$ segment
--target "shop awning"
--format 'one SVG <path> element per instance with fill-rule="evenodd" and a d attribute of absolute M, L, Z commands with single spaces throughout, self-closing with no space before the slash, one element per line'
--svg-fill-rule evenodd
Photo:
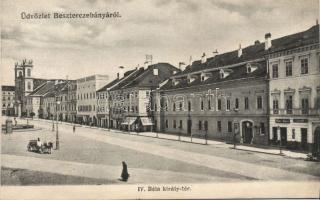
<path fill-rule="evenodd" d="M 152 118 L 146 117 L 142 117 L 140 118 L 143 126 L 152 126 L 153 124 L 152 120 L 150 119 Z"/>
<path fill-rule="evenodd" d="M 137 117 L 126 117 L 126 118 L 123 123 L 120 124 L 122 125 L 131 125 L 135 122 L 136 118 Z"/>

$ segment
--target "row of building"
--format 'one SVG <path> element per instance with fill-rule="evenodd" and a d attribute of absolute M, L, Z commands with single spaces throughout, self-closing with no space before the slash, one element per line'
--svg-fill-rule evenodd
<path fill-rule="evenodd" d="M 200 60 L 190 62 L 187 67 L 181 62 L 177 68 L 168 63 L 151 64 L 126 71 L 121 66 L 116 79 L 112 80 L 107 75 L 97 75 L 86 77 L 76 80 L 52 80 L 36 79 L 30 76 L 33 68 L 32 61 L 24 61 L 20 64 L 15 65 L 15 114 L 60 120 L 103 127 L 121 129 L 129 131 L 155 131 L 221 140 L 232 142 L 235 138 L 238 142 L 251 145 L 281 145 L 288 148 L 313 151 L 320 149 L 320 63 L 319 36 L 319 25 L 317 24 L 308 30 L 272 40 L 270 33 L 266 34 L 264 42 L 255 41 L 252 45 L 229 52 L 215 55 L 207 58 L 204 53 Z"/>

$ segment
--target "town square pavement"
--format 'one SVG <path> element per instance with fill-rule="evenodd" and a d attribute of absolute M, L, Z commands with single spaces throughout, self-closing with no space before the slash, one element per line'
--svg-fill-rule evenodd
<path fill-rule="evenodd" d="M 235 150 L 221 143 L 209 143 L 209 145 L 198 144 L 140 136 L 136 134 L 97 128 L 77 126 L 74 134 L 71 124 L 59 124 L 59 130 L 60 150 L 53 150 L 52 154 L 40 154 L 26 151 L 26 147 L 29 140 L 39 138 L 43 141 L 51 141 L 55 144 L 56 132 L 51 130 L 53 122 L 30 120 L 28 123 L 35 125 L 35 130 L 15 132 L 11 134 L 1 134 L 1 167 L 8 169 L 24 169 L 39 172 L 69 176 L 91 178 L 95 180 L 100 180 L 98 184 L 104 184 L 114 183 L 118 184 L 143 183 L 179 183 L 184 182 L 197 183 L 247 181 L 320 181 L 320 168 L 319 163 L 273 155 Z M 121 161 L 127 162 L 130 176 L 128 183 L 119 180 L 122 168 Z M 85 184 L 81 181 L 74 184 Z M 17 123 L 25 123 L 26 121 L 20 121 Z"/>

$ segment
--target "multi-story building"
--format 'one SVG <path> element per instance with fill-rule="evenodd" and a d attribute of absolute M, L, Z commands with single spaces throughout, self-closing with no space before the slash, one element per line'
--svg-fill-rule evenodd
<path fill-rule="evenodd" d="M 166 63 L 158 63 L 156 64 L 150 65 L 146 68 L 141 67 L 129 72 L 125 75 L 125 79 L 110 89 L 110 106 L 111 114 L 110 127 L 117 128 L 129 130 L 142 131 L 151 130 L 153 126 L 152 117 L 150 111 L 151 95 L 151 91 L 157 88 L 161 82 L 167 79 L 179 70 L 170 64 Z"/>
<path fill-rule="evenodd" d="M 189 65 L 180 73 L 173 76 L 167 81 L 161 84 L 160 88 L 154 93 L 153 107 L 154 113 L 155 125 L 156 131 L 186 135 L 193 137 L 204 137 L 214 139 L 229 141 L 233 141 L 235 133 L 237 136 L 237 140 L 242 143 L 251 144 L 261 144 L 266 145 L 268 142 L 268 107 L 267 98 L 268 90 L 266 64 L 264 55 L 267 49 L 263 43 L 256 41 L 255 44 L 242 49 L 240 45 L 238 50 L 221 54 L 207 59 L 205 54 L 198 60 Z"/>
<path fill-rule="evenodd" d="M 118 75 L 117 73 L 117 78 L 112 81 L 97 91 L 97 110 L 98 126 L 103 127 L 109 127 L 110 122 L 111 118 L 109 117 L 111 116 L 110 109 L 111 105 L 109 104 L 110 102 L 110 96 L 109 94 L 111 89 L 113 88 L 133 75 L 136 70 L 131 70 L 124 73 L 123 72 L 124 67 L 120 66 L 119 69 L 120 69 Z"/>
<path fill-rule="evenodd" d="M 65 85 L 60 89 L 56 95 L 57 99 L 59 102 L 58 110 L 57 110 L 59 118 L 59 120 L 63 121 L 74 122 L 76 121 L 76 102 L 77 104 L 76 93 L 77 89 L 76 81 L 71 80 L 67 80 Z"/>
<path fill-rule="evenodd" d="M 43 117 L 44 119 L 48 119 L 53 120 L 55 118 L 56 114 L 56 92 L 53 88 L 53 90 L 51 90 L 46 94 L 43 97 Z"/>
<path fill-rule="evenodd" d="M 288 148 L 313 151 L 315 148 L 319 153 L 320 139 L 320 61 L 319 38 L 319 24 L 305 31 L 274 40 L 272 42 L 268 57 L 268 62 L 270 78 L 270 86 L 269 99 L 270 109 L 270 136 L 269 138 L 271 143 L 277 145 L 281 142 L 281 145 Z"/>
<path fill-rule="evenodd" d="M 109 76 L 107 75 L 92 75 L 94 76 L 90 76 L 82 78 L 77 80 L 77 86 L 76 91 L 77 99 L 77 122 L 84 124 L 93 125 L 97 125 L 97 113 L 96 109 L 97 101 L 96 92 L 105 85 L 109 82 Z"/>
<path fill-rule="evenodd" d="M 2 86 L 2 115 L 5 116 L 3 115 L 11 116 L 15 115 L 14 108 L 15 91 L 15 87 L 13 86 Z"/>
<path fill-rule="evenodd" d="M 47 114 L 48 108 L 48 101 L 46 98 L 51 96 L 52 91 L 54 91 L 56 95 L 58 90 L 59 92 L 66 84 L 65 80 L 49 80 L 44 83 L 38 87 L 32 92 L 25 97 L 26 101 L 26 116 L 30 117 L 41 118 L 48 118 L 48 112 Z"/>

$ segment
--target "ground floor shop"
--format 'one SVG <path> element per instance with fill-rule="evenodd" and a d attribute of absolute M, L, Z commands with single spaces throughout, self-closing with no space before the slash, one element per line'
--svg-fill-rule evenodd
<path fill-rule="evenodd" d="M 167 115 L 162 117 L 156 116 L 154 121 L 155 127 L 155 131 L 185 135 L 195 137 L 206 137 L 209 139 L 216 139 L 225 141 L 231 143 L 236 139 L 236 142 L 250 145 L 268 145 L 268 119 L 266 115 L 260 116 L 200 116 L 202 115 L 194 116 L 172 115 Z"/>
<path fill-rule="evenodd" d="M 12 106 L 12 108 L 3 108 L 2 111 L 2 116 L 14 116 L 15 114 L 15 110 Z"/>
<path fill-rule="evenodd" d="M 97 126 L 98 121 L 96 116 L 94 114 L 93 116 L 87 115 L 77 115 L 76 118 L 76 122 L 80 124 L 92 126 Z"/>
<path fill-rule="evenodd" d="M 121 130 L 138 132 L 153 131 L 154 131 L 154 125 L 153 120 L 151 117 L 145 116 L 126 116 L 120 119 L 119 118 L 115 119 L 111 119 L 110 124 L 111 128 L 116 128 Z"/>
<path fill-rule="evenodd" d="M 269 140 L 271 145 L 280 145 L 284 148 L 295 150 L 305 151 L 312 152 L 316 151 L 319 152 L 320 140 L 320 119 L 316 117 L 310 117 L 306 116 L 306 117 L 301 116 L 293 117 L 286 117 L 270 116 L 270 133 Z"/>
<path fill-rule="evenodd" d="M 97 126 L 104 128 L 109 128 L 109 122 L 110 124 L 109 120 L 109 116 L 104 114 L 98 114 L 97 117 Z"/>

